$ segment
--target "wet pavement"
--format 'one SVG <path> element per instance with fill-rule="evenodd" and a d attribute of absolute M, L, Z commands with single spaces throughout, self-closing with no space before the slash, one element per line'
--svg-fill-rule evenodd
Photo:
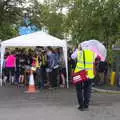
<path fill-rule="evenodd" d="M 33 94 L 30 94 L 24 93 L 25 89 L 23 88 L 2 88 L 1 86 L 0 91 L 0 120 L 120 120 L 120 94 L 114 94 L 92 93 L 92 97 L 89 110 L 87 111 L 81 111 L 77 110 L 77 104 L 76 93 L 74 88 L 65 89 L 61 88 L 51 90 L 45 89 L 46 90 L 41 90 L 37 93 Z"/>

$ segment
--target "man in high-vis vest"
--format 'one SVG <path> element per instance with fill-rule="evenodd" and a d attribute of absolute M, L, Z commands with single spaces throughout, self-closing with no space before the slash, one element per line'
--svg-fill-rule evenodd
<path fill-rule="evenodd" d="M 77 59 L 77 62 L 76 67 L 74 71 L 75 73 L 85 69 L 86 70 L 88 74 L 87 73 L 88 79 L 86 81 L 76 84 L 77 97 L 79 105 L 78 109 L 82 111 L 82 110 L 87 109 L 88 109 L 89 105 L 89 104 L 91 93 L 92 82 L 95 76 L 94 73 L 94 63 L 96 55 L 95 53 L 88 49 L 85 49 L 83 53 L 83 51 L 80 45 L 79 45 L 75 52 L 71 55 L 72 59 Z M 85 63 L 85 67 L 84 65 Z"/>

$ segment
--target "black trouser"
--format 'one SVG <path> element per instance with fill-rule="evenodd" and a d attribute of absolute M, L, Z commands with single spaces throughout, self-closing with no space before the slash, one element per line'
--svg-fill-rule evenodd
<path fill-rule="evenodd" d="M 52 87 L 57 87 L 58 79 L 57 81 L 58 72 L 58 68 L 54 69 L 53 69 L 52 73 L 51 86 Z"/>
<path fill-rule="evenodd" d="M 13 67 L 9 67 L 11 68 L 5 68 L 5 76 L 7 76 L 8 82 L 12 82 L 10 81 L 9 81 L 11 77 L 14 77 L 15 73 L 15 68 Z M 8 78 L 9 78 L 9 79 L 8 80 Z"/>
<path fill-rule="evenodd" d="M 83 105 L 88 106 L 89 104 L 91 94 L 92 80 L 90 79 L 86 81 L 78 84 L 76 86 L 77 96 L 78 102 L 80 106 L 85 106 Z"/>
<path fill-rule="evenodd" d="M 35 81 L 36 86 L 40 88 L 40 87 L 43 88 L 44 88 L 44 84 L 43 73 L 43 69 L 41 68 L 37 68 L 36 72 L 36 76 Z"/>

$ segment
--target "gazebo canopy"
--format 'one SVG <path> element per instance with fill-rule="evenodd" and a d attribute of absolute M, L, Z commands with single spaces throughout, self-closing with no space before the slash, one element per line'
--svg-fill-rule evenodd
<path fill-rule="evenodd" d="M 29 34 L 20 36 L 4 41 L 1 43 L 1 70 L 2 72 L 2 67 L 4 58 L 5 48 L 8 47 L 28 47 L 43 46 L 47 46 L 58 47 L 62 47 L 63 49 L 64 57 L 66 65 L 67 79 L 67 88 L 68 86 L 68 73 L 67 68 L 68 70 L 67 63 L 68 65 L 67 60 L 67 42 L 65 40 L 61 40 L 46 33 L 41 31 L 37 32 L 36 32 Z M 1 83 L 2 86 L 2 80 L 0 81 Z"/>

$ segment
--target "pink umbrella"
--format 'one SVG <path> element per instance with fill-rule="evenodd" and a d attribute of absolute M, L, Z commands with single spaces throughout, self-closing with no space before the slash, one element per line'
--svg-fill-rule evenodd
<path fill-rule="evenodd" d="M 104 45 L 100 42 L 96 40 L 88 40 L 90 41 L 85 41 L 81 43 L 80 42 L 82 49 L 89 49 L 96 53 L 96 55 L 100 57 L 102 61 L 105 61 L 107 55 L 107 51 Z"/>

